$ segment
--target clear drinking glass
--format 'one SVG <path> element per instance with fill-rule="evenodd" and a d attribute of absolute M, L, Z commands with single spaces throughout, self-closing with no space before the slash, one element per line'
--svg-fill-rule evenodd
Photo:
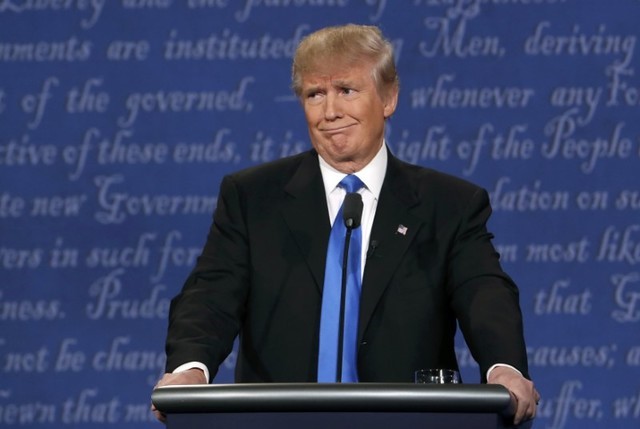
<path fill-rule="evenodd" d="M 436 384 L 456 384 L 461 383 L 460 375 L 458 371 L 451 369 L 424 369 L 415 371 L 415 383 Z"/>

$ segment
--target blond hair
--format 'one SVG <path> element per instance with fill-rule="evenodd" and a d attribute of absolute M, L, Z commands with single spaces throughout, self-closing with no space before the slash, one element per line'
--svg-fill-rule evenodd
<path fill-rule="evenodd" d="M 303 39 L 296 50 L 293 60 L 292 71 L 292 88 L 297 96 L 301 96 L 302 86 L 302 76 L 306 73 L 314 71 L 323 65 L 335 61 L 348 65 L 369 61 L 372 65 L 372 77 L 380 94 L 383 94 L 384 90 L 399 84 L 391 43 L 385 38 L 378 27 L 362 25 L 349 24 L 342 26 L 327 27 L 312 33 Z"/>

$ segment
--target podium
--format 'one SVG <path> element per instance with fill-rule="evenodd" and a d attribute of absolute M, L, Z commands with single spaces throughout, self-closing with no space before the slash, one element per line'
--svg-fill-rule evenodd
<path fill-rule="evenodd" d="M 240 384 L 169 386 L 155 389 L 152 394 L 152 401 L 156 407 L 167 415 L 167 429 L 225 428 L 230 427 L 241 429 L 260 428 L 292 428 L 319 429 L 364 428 L 368 429 L 409 428 L 460 429 L 487 429 L 514 427 L 508 423 L 512 418 L 513 412 L 510 394 L 501 385 L 473 384 L 405 384 L 383 383 L 331 384 L 305 383 L 276 383 L 272 384 Z M 531 426 L 529 422 L 520 428 Z"/>

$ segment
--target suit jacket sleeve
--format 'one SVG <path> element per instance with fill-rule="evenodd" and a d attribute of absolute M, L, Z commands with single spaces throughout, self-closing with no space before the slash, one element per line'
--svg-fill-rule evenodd
<path fill-rule="evenodd" d="M 491 243 L 493 235 L 487 231 L 486 224 L 491 213 L 491 209 L 486 191 L 478 188 L 465 208 L 455 234 L 455 238 L 449 253 L 449 280 L 448 285 L 452 299 L 452 305 L 466 341 L 475 359 L 480 365 L 481 376 L 483 381 L 490 366 L 496 363 L 508 364 L 517 368 L 528 378 L 528 373 L 518 289 L 508 275 L 504 273 L 499 263 L 499 256 Z"/>
<path fill-rule="evenodd" d="M 217 207 L 205 246 L 195 268 L 186 281 L 180 294 L 172 300 L 169 317 L 169 326 L 166 344 L 167 360 L 166 368 L 169 373 L 182 364 L 191 361 L 198 361 L 206 364 L 213 378 L 217 372 L 218 367 L 232 350 L 234 340 L 240 329 L 249 288 L 248 271 L 248 250 L 246 225 L 241 208 L 241 198 L 233 179 L 225 177 L 221 184 Z"/>

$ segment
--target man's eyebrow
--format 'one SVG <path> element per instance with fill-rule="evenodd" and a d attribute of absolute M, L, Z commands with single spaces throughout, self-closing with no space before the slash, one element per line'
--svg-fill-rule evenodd
<path fill-rule="evenodd" d="M 316 92 L 322 89 L 322 85 L 318 85 L 314 84 L 303 88 L 302 93 L 306 94 L 310 94 L 311 93 Z"/>
<path fill-rule="evenodd" d="M 342 87 L 350 87 L 355 85 L 354 81 L 350 79 L 336 79 L 331 82 L 333 86 Z"/>

